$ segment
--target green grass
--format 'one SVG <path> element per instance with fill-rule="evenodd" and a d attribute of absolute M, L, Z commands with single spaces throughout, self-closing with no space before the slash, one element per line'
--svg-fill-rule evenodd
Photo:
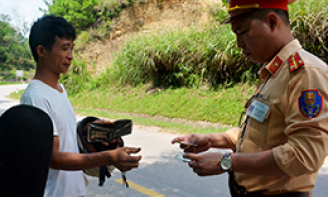
<path fill-rule="evenodd" d="M 155 89 L 150 92 L 152 93 L 147 92 L 148 86 L 128 87 L 123 88 L 113 87 L 105 89 L 90 90 L 70 98 L 73 105 L 79 108 L 96 109 L 101 109 L 115 113 L 119 112 L 126 113 L 146 114 L 152 116 L 162 116 L 170 118 L 178 118 L 187 119 L 193 121 L 203 121 L 215 123 L 220 123 L 224 125 L 230 125 L 237 126 L 237 122 L 240 114 L 243 110 L 243 107 L 248 98 L 252 95 L 255 88 L 246 84 L 242 85 L 240 84 L 232 87 L 233 88 L 222 89 L 214 91 L 202 89 L 190 89 L 186 88 L 174 89 L 169 89 L 165 90 L 161 89 Z"/>
<path fill-rule="evenodd" d="M 70 99 L 76 113 L 85 116 L 94 116 L 106 118 L 113 120 L 125 118 L 132 119 L 136 125 L 161 127 L 161 131 L 179 133 L 205 133 L 222 132 L 233 126 L 237 126 L 237 122 L 242 111 L 244 104 L 254 91 L 254 87 L 247 84 L 239 84 L 230 88 L 217 90 L 195 89 L 182 88 L 178 89 L 154 89 L 149 92 L 149 86 L 127 87 L 123 88 L 113 87 L 106 89 L 89 90 L 69 98 Z M 14 99 L 19 99 L 24 90 L 22 90 L 17 93 L 13 93 L 9 96 Z M 200 120 L 202 124 L 197 124 Z"/>
<path fill-rule="evenodd" d="M 20 82 L 10 82 L 0 81 L 0 85 L 6 85 L 19 84 L 23 84 Z"/>
<path fill-rule="evenodd" d="M 16 100 L 20 100 L 22 93 L 23 95 L 24 89 L 23 89 L 21 90 L 20 90 L 16 92 L 17 91 L 12 92 L 9 96 L 10 98 Z"/>
<path fill-rule="evenodd" d="M 181 134 L 204 133 L 208 133 L 221 132 L 226 131 L 226 130 L 231 127 L 215 127 L 211 126 L 205 127 L 189 126 L 185 124 L 177 123 L 173 123 L 159 120 L 155 120 L 151 118 L 145 118 L 138 116 L 140 115 L 122 114 L 114 113 L 103 110 L 97 109 L 83 109 L 75 108 L 74 111 L 78 114 L 85 116 L 93 116 L 106 118 L 111 120 L 126 119 L 132 119 L 133 123 L 136 125 L 156 127 L 160 127 L 160 132 L 181 133 Z"/>
<path fill-rule="evenodd" d="M 153 89 L 149 91 L 149 86 L 145 85 L 136 87 L 112 87 L 105 89 L 90 90 L 69 98 L 75 108 L 76 113 L 86 116 L 94 116 L 107 118 L 112 120 L 124 118 L 128 118 L 133 120 L 135 124 L 139 125 L 160 127 L 162 131 L 180 133 L 205 133 L 222 132 L 233 126 L 237 126 L 240 114 L 243 110 L 243 107 L 248 98 L 253 94 L 255 87 L 247 84 L 239 84 L 230 88 L 217 90 L 195 89 L 182 88 L 176 89 Z M 204 124 L 195 124 L 200 121 Z"/>

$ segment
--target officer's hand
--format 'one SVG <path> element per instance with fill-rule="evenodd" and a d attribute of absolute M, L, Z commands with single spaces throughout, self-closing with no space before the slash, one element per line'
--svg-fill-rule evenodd
<path fill-rule="evenodd" d="M 203 134 L 192 134 L 190 135 L 182 136 L 174 138 L 171 142 L 172 144 L 177 142 L 178 141 L 183 142 L 187 142 L 191 144 L 193 144 L 196 146 L 190 146 L 182 144 L 180 144 L 180 148 L 184 149 L 184 152 L 190 152 L 197 153 L 206 151 L 210 148 L 212 144 L 208 136 Z"/>
<path fill-rule="evenodd" d="M 139 152 L 140 152 L 141 148 L 127 147 L 121 147 L 123 148 L 118 148 L 114 150 L 108 151 L 111 152 L 113 164 L 112 164 L 122 172 L 131 170 L 133 168 L 137 168 L 139 165 L 139 161 L 140 161 L 142 157 L 140 156 L 132 156 L 129 154 L 135 154 Z"/>
<path fill-rule="evenodd" d="M 199 155 L 190 153 L 184 154 L 183 157 L 191 160 L 188 164 L 198 176 L 203 176 L 218 175 L 224 173 L 220 166 L 220 160 L 222 156 L 222 154 L 220 153 L 216 153 L 210 152 L 212 153 L 207 153 Z"/>

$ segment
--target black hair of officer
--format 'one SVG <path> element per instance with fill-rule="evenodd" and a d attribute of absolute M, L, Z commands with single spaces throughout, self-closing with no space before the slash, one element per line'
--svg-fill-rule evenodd
<path fill-rule="evenodd" d="M 36 50 L 39 45 L 45 47 L 48 51 L 52 51 L 52 48 L 56 40 L 56 37 L 63 39 L 75 40 L 76 38 L 76 32 L 74 27 L 68 22 L 63 18 L 52 15 L 44 15 L 44 16 L 38 19 L 33 25 L 30 32 L 29 39 L 29 43 L 32 54 L 35 61 L 38 62 L 38 55 Z"/>
<path fill-rule="evenodd" d="M 288 27 L 290 22 L 289 19 L 289 13 L 287 11 L 279 9 L 276 9 L 264 8 L 262 9 L 255 9 L 249 12 L 247 12 L 244 14 L 242 15 L 246 18 L 255 19 L 261 20 L 259 21 L 264 21 L 267 15 L 271 12 L 272 12 L 278 15 Z"/>

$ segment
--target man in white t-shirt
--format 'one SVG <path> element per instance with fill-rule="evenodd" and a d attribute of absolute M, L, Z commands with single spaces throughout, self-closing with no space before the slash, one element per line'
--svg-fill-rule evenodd
<path fill-rule="evenodd" d="M 34 58 L 37 63 L 36 72 L 34 78 L 29 84 L 21 99 L 21 103 L 35 106 L 48 113 L 53 122 L 54 128 L 53 150 L 48 178 L 46 185 L 44 196 L 50 197 L 80 197 L 86 195 L 86 188 L 82 170 L 96 167 L 113 165 L 123 172 L 138 167 L 141 156 L 131 156 L 130 154 L 138 153 L 141 149 L 132 147 L 124 147 L 113 150 L 87 154 L 80 154 L 77 147 L 76 117 L 63 85 L 58 82 L 60 75 L 67 72 L 73 59 L 73 54 L 72 52 L 76 35 L 74 27 L 63 18 L 47 15 L 37 20 L 32 26 L 29 38 L 30 47 Z M 96 120 L 104 124 L 114 124 L 107 120 Z"/>

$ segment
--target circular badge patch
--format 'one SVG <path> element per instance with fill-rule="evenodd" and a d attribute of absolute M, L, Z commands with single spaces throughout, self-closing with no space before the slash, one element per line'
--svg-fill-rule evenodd
<path fill-rule="evenodd" d="M 314 118 L 318 116 L 322 110 L 322 108 L 323 102 L 322 97 L 319 93 L 318 90 L 312 90 L 307 90 L 303 91 L 300 98 L 299 99 L 299 107 L 300 111 L 305 117 L 310 119 Z"/>

